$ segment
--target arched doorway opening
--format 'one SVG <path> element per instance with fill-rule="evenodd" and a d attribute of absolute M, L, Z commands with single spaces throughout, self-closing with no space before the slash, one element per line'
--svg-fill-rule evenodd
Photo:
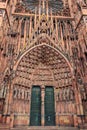
<path fill-rule="evenodd" d="M 74 88 L 72 82 L 73 75 L 72 74 L 69 64 L 63 56 L 54 49 L 45 44 L 36 47 L 32 49 L 27 53 L 23 56 L 18 65 L 16 71 L 16 76 L 15 81 L 13 87 L 13 105 L 14 121 L 14 125 L 58 125 L 58 124 L 63 125 L 73 125 L 73 115 L 76 114 L 75 96 L 74 92 Z M 32 123 L 32 119 L 34 115 L 30 114 L 32 113 L 31 107 L 35 104 L 31 105 L 33 101 L 32 94 L 34 91 L 35 95 L 37 91 L 38 92 L 36 96 L 37 96 L 37 100 L 39 99 L 39 103 L 37 102 L 39 113 L 40 119 L 37 115 L 36 117 L 36 122 Z M 51 112 L 51 115 L 53 112 L 53 114 L 52 118 L 51 116 L 49 111 L 48 113 L 49 105 L 53 106 L 53 108 Z M 51 102 L 48 106 L 47 101 Z M 35 91 L 32 90 L 35 89 Z M 40 97 L 38 97 L 39 94 Z M 45 107 L 47 106 L 48 108 Z"/>

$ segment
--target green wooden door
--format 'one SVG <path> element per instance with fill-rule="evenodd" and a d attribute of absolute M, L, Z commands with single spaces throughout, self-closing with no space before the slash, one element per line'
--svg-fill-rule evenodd
<path fill-rule="evenodd" d="M 55 125 L 55 109 L 54 96 L 54 91 L 53 87 L 49 86 L 48 85 L 45 89 L 45 125 L 47 126 L 51 126 Z"/>
<path fill-rule="evenodd" d="M 33 126 L 40 126 L 41 124 L 41 91 L 40 86 L 33 86 L 32 89 L 31 102 L 31 107 L 30 120 L 30 125 Z"/>

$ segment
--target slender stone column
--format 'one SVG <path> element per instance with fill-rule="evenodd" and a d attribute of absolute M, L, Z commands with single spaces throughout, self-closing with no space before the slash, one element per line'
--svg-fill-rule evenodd
<path fill-rule="evenodd" d="M 29 38 L 31 38 L 32 26 L 32 17 L 30 17 L 30 26 L 29 30 L 30 28 L 29 33 Z"/>
<path fill-rule="evenodd" d="M 21 47 L 21 28 L 22 18 L 19 23 L 18 31 L 20 32 L 19 36 L 18 37 L 18 45 L 17 50 L 17 54 L 19 54 Z"/>
<path fill-rule="evenodd" d="M 55 124 L 58 125 L 58 117 L 57 104 L 57 98 L 58 90 L 55 89 L 54 94 L 55 99 L 54 97 L 55 101 Z"/>
<path fill-rule="evenodd" d="M 7 114 L 8 110 L 8 106 L 9 94 L 9 86 L 7 84 L 7 92 L 5 101 L 4 110 L 4 114 Z"/>
<path fill-rule="evenodd" d="M 3 113 L 5 117 L 5 121 L 3 118 L 3 122 L 7 124 L 10 124 L 10 120 L 11 108 L 11 102 L 12 98 L 11 100 L 12 96 L 12 91 L 10 81 L 8 81 L 7 86 L 7 93 L 5 102 L 4 111 Z M 8 80 L 9 80 L 9 79 L 8 78 Z"/>
<path fill-rule="evenodd" d="M 82 125 L 83 121 L 81 118 L 84 116 L 84 112 L 83 109 L 81 95 L 79 87 L 80 89 L 80 85 L 78 84 L 76 84 L 75 78 L 73 81 L 73 85 L 75 86 L 75 97 L 77 110 L 77 117 L 74 116 L 74 126 L 79 125 Z M 76 117 L 78 121 L 78 124 L 76 122 Z"/>
<path fill-rule="evenodd" d="M 30 124 L 30 118 L 31 106 L 31 96 L 32 92 L 31 91 L 32 91 L 32 87 L 30 87 L 30 93 L 29 104 L 29 126 Z M 32 86 L 32 84 L 29 85 Z"/>
<path fill-rule="evenodd" d="M 44 102 L 45 90 L 44 86 L 42 86 L 41 93 L 41 101 L 42 99 L 41 106 L 41 124 L 43 127 L 45 123 L 44 116 Z"/>

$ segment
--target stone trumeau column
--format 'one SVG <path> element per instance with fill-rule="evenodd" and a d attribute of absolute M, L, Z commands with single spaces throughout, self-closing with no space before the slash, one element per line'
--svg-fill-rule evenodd
<path fill-rule="evenodd" d="M 45 89 L 44 85 L 42 85 L 41 92 L 41 125 L 44 126 L 45 125 L 44 114 L 44 101 L 45 93 Z"/>

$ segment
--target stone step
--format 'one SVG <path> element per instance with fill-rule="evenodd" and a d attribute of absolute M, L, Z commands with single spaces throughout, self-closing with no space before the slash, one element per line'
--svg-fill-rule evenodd
<path fill-rule="evenodd" d="M 0 124 L 0 130 L 9 130 L 9 125 L 4 124 Z"/>
<path fill-rule="evenodd" d="M 20 127 L 10 129 L 12 130 L 80 130 L 78 128 L 72 127 L 65 127 L 51 126 L 39 126 L 41 127 L 37 126 L 31 126 L 33 127 L 29 126 L 31 127 Z"/>
<path fill-rule="evenodd" d="M 86 130 L 87 130 L 87 124 L 86 122 L 83 126 L 85 129 Z"/>
<path fill-rule="evenodd" d="M 79 126 L 80 128 L 80 130 L 87 130 L 87 123 L 84 124 Z"/>

